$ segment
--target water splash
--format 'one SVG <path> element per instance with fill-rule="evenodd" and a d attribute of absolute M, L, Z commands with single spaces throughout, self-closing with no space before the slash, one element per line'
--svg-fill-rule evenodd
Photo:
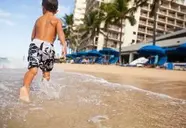
<path fill-rule="evenodd" d="M 15 69 L 26 68 L 27 66 L 27 62 L 23 60 L 16 58 L 4 58 L 2 59 L 1 57 L 0 62 L 0 69 Z"/>
<path fill-rule="evenodd" d="M 49 99 L 58 99 L 60 98 L 61 90 L 64 86 L 60 86 L 60 85 L 52 81 L 48 81 L 45 79 L 42 80 L 44 81 L 39 82 L 38 87 L 36 86 L 33 88 L 38 88 L 39 86 L 39 90 L 38 94 L 41 96 L 47 97 Z M 38 89 L 33 89 L 36 90 Z"/>
<path fill-rule="evenodd" d="M 110 127 L 105 126 L 101 123 L 107 120 L 109 120 L 108 116 L 104 115 L 98 115 L 96 116 L 95 116 L 89 119 L 88 122 L 95 124 L 97 128 L 112 128 Z"/>

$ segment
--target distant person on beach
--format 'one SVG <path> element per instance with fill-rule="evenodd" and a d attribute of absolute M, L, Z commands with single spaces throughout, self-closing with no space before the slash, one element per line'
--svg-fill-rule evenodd
<path fill-rule="evenodd" d="M 58 6 L 58 0 L 43 0 L 42 3 L 42 7 L 43 15 L 39 18 L 36 21 L 33 30 L 31 38 L 31 43 L 29 47 L 28 54 L 28 63 L 29 61 L 28 68 L 29 69 L 26 73 L 24 77 L 23 86 L 20 90 L 20 99 L 24 101 L 29 102 L 30 101 L 29 96 L 30 89 L 30 85 L 33 79 L 36 75 L 39 67 L 42 70 L 43 74 L 43 81 L 44 79 L 48 81 L 50 80 L 50 73 L 53 69 L 55 52 L 54 49 L 53 44 L 58 34 L 60 41 L 63 46 L 62 55 L 65 59 L 66 57 L 66 49 L 65 36 L 63 31 L 62 26 L 61 20 L 55 17 L 56 12 L 57 14 Z"/>

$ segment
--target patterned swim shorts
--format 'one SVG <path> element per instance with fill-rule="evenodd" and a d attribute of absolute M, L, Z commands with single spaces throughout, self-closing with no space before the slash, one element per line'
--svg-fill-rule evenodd
<path fill-rule="evenodd" d="M 34 39 L 32 43 L 31 43 L 29 47 L 28 58 L 28 69 L 34 68 L 35 67 L 39 68 L 40 66 L 40 69 L 44 72 L 48 72 L 52 71 L 54 64 L 54 59 L 55 53 L 54 49 L 53 44 L 52 44 L 48 42 L 43 41 L 36 39 Z"/>

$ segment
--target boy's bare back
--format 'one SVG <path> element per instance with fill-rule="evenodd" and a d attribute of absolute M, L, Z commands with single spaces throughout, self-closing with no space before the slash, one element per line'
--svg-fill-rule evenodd
<path fill-rule="evenodd" d="M 62 29 L 62 25 L 61 21 L 57 18 L 51 13 L 47 13 L 45 14 L 39 18 L 38 19 L 35 24 L 32 34 L 32 40 L 34 39 L 38 39 L 52 43 L 55 41 L 57 33 L 59 37 L 62 42 L 64 43 L 64 33 Z"/>

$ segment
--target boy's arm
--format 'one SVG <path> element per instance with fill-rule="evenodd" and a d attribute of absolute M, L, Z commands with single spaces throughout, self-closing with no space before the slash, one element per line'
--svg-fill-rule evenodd
<path fill-rule="evenodd" d="M 64 55 L 65 58 L 66 56 L 66 52 L 67 48 L 66 47 L 65 36 L 62 28 L 62 24 L 60 20 L 58 20 L 57 25 L 57 33 L 60 41 L 63 46 L 63 51 L 62 51 Z"/>
<path fill-rule="evenodd" d="M 34 39 L 36 34 L 36 22 L 35 24 L 32 32 L 31 41 L 35 40 Z"/>

